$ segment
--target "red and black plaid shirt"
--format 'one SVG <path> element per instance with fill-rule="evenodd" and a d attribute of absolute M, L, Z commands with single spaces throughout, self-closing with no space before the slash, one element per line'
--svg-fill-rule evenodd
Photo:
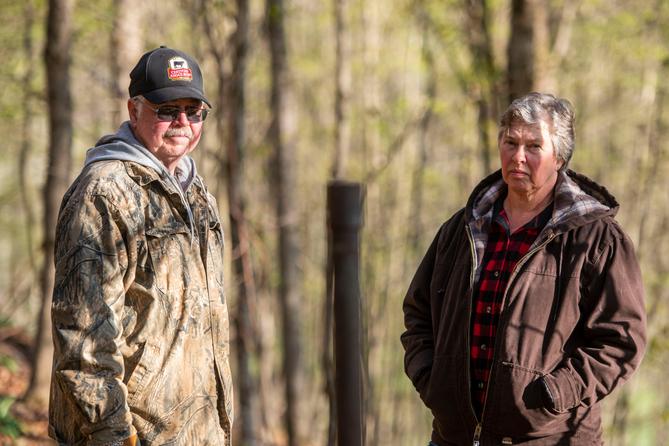
<path fill-rule="evenodd" d="M 472 333 L 470 349 L 472 389 L 474 408 L 479 416 L 482 412 L 494 351 L 495 335 L 502 306 L 502 300 L 511 274 L 516 264 L 526 253 L 552 215 L 553 205 L 549 206 L 531 221 L 511 234 L 508 219 L 502 206 L 503 198 L 496 203 L 483 259 L 481 275 L 473 299 Z"/>

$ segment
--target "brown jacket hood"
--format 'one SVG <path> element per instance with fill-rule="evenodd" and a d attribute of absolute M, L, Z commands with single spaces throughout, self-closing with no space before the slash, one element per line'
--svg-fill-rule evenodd
<path fill-rule="evenodd" d="M 570 170 L 566 170 L 559 173 L 554 192 L 554 208 L 553 215 L 536 241 L 535 245 L 541 244 L 550 234 L 564 233 L 572 229 L 593 222 L 607 216 L 614 217 L 618 212 L 619 204 L 606 188 L 600 185 L 583 175 Z M 476 249 L 476 259 L 477 267 L 475 281 L 478 281 L 478 276 L 480 264 L 487 240 L 488 229 L 493 216 L 493 208 L 495 203 L 501 195 L 506 194 L 507 187 L 503 180 L 501 170 L 498 170 L 481 181 L 471 194 L 465 209 L 465 219 L 469 224 Z"/>

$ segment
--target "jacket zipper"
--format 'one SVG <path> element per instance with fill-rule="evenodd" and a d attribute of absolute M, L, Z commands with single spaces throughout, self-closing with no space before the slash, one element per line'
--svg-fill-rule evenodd
<path fill-rule="evenodd" d="M 475 273 L 477 264 L 476 253 L 473 237 L 470 226 L 466 224 L 466 231 L 469 241 L 472 258 L 472 267 L 470 275 L 470 295 L 468 301 L 470 320 L 469 320 L 471 327 L 472 311 L 473 287 L 474 285 Z M 479 441 L 482 428 L 482 421 L 477 418 L 473 405 L 470 402 L 470 406 L 477 422 L 475 429 L 473 440 L 473 446 L 480 446 L 480 441 Z M 471 395 L 471 366 L 468 360 L 466 368 L 467 381 L 470 395 Z M 468 326 L 466 333 L 466 348 L 469 353 L 471 340 L 470 339 L 470 330 Z"/>
<path fill-rule="evenodd" d="M 509 288 L 514 279 L 520 267 L 535 253 L 542 249 L 555 238 L 555 234 L 552 230 L 548 238 L 524 255 L 515 265 L 503 294 L 502 303 L 502 312 Z M 484 416 L 487 403 L 488 392 L 492 375 L 492 369 L 491 374 L 486 386 L 484 402 L 481 412 L 481 420 L 477 419 L 472 446 L 480 446 L 480 438 L 482 430 L 482 423 Z M 470 276 L 470 288 L 473 292 L 474 271 L 476 267 L 475 252 L 473 237 L 469 225 L 466 225 L 467 233 L 470 243 L 470 247 L 472 252 L 473 266 L 472 274 Z M 468 384 L 471 392 L 471 367 L 468 363 L 467 372 Z M 493 367 L 498 350 L 497 345 L 495 345 L 492 361 Z M 471 325 L 472 309 L 471 296 L 469 300 L 470 325 Z M 469 328 L 467 331 L 467 348 L 470 349 Z M 499 336 L 495 335 L 495 344 L 498 343 Z"/>
<path fill-rule="evenodd" d="M 480 436 L 482 428 L 482 426 L 481 422 L 479 422 L 476 427 L 475 430 L 473 444 L 473 446 L 480 446 Z"/>

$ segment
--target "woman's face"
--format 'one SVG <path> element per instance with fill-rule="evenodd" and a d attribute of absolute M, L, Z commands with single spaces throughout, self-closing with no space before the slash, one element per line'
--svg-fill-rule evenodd
<path fill-rule="evenodd" d="M 498 143 L 503 178 L 508 187 L 510 192 L 531 198 L 539 192 L 546 192 L 553 189 L 557 180 L 557 174 L 563 163 L 557 159 L 555 150 L 550 137 L 550 130 L 548 124 L 541 119 L 537 124 L 528 124 L 520 122 L 512 123 L 510 127 L 500 135 Z M 545 196 L 543 193 L 538 196 Z"/>

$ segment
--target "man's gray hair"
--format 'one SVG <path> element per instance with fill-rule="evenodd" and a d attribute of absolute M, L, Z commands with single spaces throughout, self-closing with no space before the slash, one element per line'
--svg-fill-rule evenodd
<path fill-rule="evenodd" d="M 563 161 L 560 170 L 565 170 L 572 156 L 574 148 L 574 109 L 568 100 L 549 94 L 533 92 L 514 100 L 501 116 L 499 137 L 515 123 L 536 124 L 543 120 L 548 124 L 551 135 L 551 140 L 554 147 L 557 159 Z"/>

